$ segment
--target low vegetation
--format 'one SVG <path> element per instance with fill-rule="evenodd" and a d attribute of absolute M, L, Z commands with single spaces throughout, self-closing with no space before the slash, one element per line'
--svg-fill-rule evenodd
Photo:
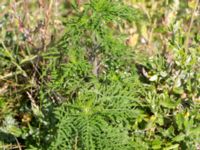
<path fill-rule="evenodd" d="M 152 0 L 92 0 L 88 1 L 80 0 L 48 0 L 29 1 L 1 0 L 0 5 L 0 149 L 55 150 L 129 150 L 136 149 L 195 150 L 200 149 L 200 45 L 200 5 L 199 0 L 162 0 L 158 1 Z"/>

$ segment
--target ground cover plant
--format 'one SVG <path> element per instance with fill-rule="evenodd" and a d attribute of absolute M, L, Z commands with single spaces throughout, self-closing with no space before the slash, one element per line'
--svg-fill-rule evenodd
<path fill-rule="evenodd" d="M 40 0 L 29 1 L 1 0 L 0 5 L 0 149 L 27 149 L 34 150 L 39 149 L 44 150 L 49 149 L 55 150 L 59 149 L 80 150 L 105 150 L 162 149 L 168 150 L 172 149 L 195 150 L 200 149 L 200 41 L 200 7 L 199 0 L 101 0 L 52 0 L 48 1 Z"/>

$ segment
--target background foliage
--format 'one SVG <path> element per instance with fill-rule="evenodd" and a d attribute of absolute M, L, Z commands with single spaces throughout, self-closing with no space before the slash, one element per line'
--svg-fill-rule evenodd
<path fill-rule="evenodd" d="M 200 117 L 199 113 L 200 103 L 200 33 L 199 28 L 200 24 L 199 9 L 199 0 L 162 0 L 158 1 L 152 0 L 101 0 L 79 1 L 71 0 L 29 1 L 1 0 L 0 5 L 0 149 L 55 149 L 92 150 L 100 149 L 104 150 L 155 149 L 200 149 Z"/>

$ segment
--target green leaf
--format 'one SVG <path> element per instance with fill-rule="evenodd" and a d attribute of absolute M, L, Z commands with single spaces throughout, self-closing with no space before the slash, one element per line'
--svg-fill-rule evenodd
<path fill-rule="evenodd" d="M 176 136 L 171 140 L 178 142 L 183 141 L 185 137 L 185 134 L 181 133 L 180 134 Z"/>
<path fill-rule="evenodd" d="M 22 60 L 21 60 L 20 64 L 23 64 L 27 62 L 31 62 L 32 61 L 38 57 L 37 55 L 29 55 L 31 56 L 27 56 Z"/>
<path fill-rule="evenodd" d="M 162 126 L 163 124 L 164 126 L 164 119 L 163 115 L 159 114 L 158 115 L 156 121 L 158 124 Z"/>
<path fill-rule="evenodd" d="M 200 137 L 200 126 L 189 130 L 189 134 L 192 135 L 199 135 Z"/>
<path fill-rule="evenodd" d="M 162 141 L 160 139 L 156 139 L 152 141 L 152 149 L 160 149 L 162 145 Z"/>
<path fill-rule="evenodd" d="M 174 89 L 173 87 L 173 92 L 176 94 L 180 94 L 180 95 L 184 93 L 183 87 L 175 87 Z"/>
<path fill-rule="evenodd" d="M 177 114 L 175 118 L 176 118 L 176 124 L 178 125 L 178 129 L 181 130 L 183 129 L 184 117 L 185 116 L 181 113 Z"/>
<path fill-rule="evenodd" d="M 173 145 L 172 145 L 168 147 L 164 148 L 164 150 L 173 150 L 171 149 L 175 150 L 178 150 L 179 146 L 179 144 L 175 144 Z"/>
<path fill-rule="evenodd" d="M 160 74 L 162 77 L 166 77 L 168 75 L 166 71 L 161 71 Z"/>
<path fill-rule="evenodd" d="M 160 103 L 162 106 L 170 109 L 175 109 L 177 106 L 179 102 L 180 101 L 175 102 L 173 101 L 168 98 L 161 100 Z"/>
<path fill-rule="evenodd" d="M 17 137 L 20 137 L 22 134 L 21 128 L 20 130 L 19 128 L 15 126 L 10 126 L 12 127 L 7 128 L 8 133 L 10 133 Z"/>

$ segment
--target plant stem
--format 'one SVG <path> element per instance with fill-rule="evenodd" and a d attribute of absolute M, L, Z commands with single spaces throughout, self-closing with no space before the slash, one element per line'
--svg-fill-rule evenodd
<path fill-rule="evenodd" d="M 190 35 L 191 29 L 193 25 L 195 13 L 198 7 L 199 1 L 200 0 L 196 0 L 196 4 L 194 9 L 192 15 L 190 22 L 190 24 L 186 35 L 186 39 L 184 45 L 186 52 L 188 52 L 188 50 Z"/>

